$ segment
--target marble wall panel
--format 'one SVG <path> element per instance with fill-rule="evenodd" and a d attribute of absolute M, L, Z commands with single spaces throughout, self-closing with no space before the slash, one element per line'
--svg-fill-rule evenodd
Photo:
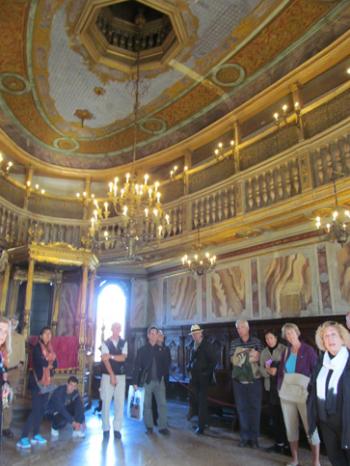
<path fill-rule="evenodd" d="M 318 314 L 320 310 L 318 279 L 318 269 L 316 259 L 316 252 L 314 247 L 307 248 L 296 249 L 294 254 L 283 253 L 272 256 L 267 256 L 260 259 L 260 280 L 261 314 L 262 317 L 287 317 Z"/>
<path fill-rule="evenodd" d="M 317 252 L 319 275 L 319 283 L 321 300 L 321 304 L 324 314 L 332 314 L 332 300 L 330 284 L 329 277 L 328 263 L 327 252 L 326 244 L 322 244 L 317 247 Z"/>
<path fill-rule="evenodd" d="M 153 279 L 149 281 L 148 288 L 148 297 L 147 301 L 148 305 L 148 323 L 154 323 L 158 325 L 163 325 L 165 318 L 165 313 L 163 310 L 163 278 L 156 278 L 158 279 Z"/>
<path fill-rule="evenodd" d="M 250 272 L 249 261 L 243 261 L 240 263 L 236 263 L 226 267 L 218 268 L 207 277 L 208 283 L 207 289 L 208 289 L 207 299 L 208 319 L 214 321 L 231 320 L 235 320 L 239 317 L 251 317 L 251 313 L 250 284 Z"/>
<path fill-rule="evenodd" d="M 350 307 L 350 243 L 341 248 L 339 245 L 332 243 L 327 243 L 327 253 L 329 266 L 329 270 L 331 289 L 333 297 L 333 313 L 345 313 L 349 311 Z"/>
<path fill-rule="evenodd" d="M 75 334 L 76 322 L 77 317 L 78 319 L 79 301 L 79 297 L 80 287 L 78 283 L 72 282 L 64 282 L 62 284 L 60 301 L 59 308 L 59 315 L 57 329 L 57 336 L 71 336 Z"/>
<path fill-rule="evenodd" d="M 143 279 L 136 279 L 132 280 L 131 295 L 130 318 L 130 326 L 131 328 L 147 326 L 148 325 L 147 318 L 147 302 L 148 288 L 148 284 L 147 280 Z"/>
<path fill-rule="evenodd" d="M 170 277 L 166 280 L 167 288 L 167 292 L 166 296 L 167 300 L 167 312 L 166 323 L 189 323 L 199 319 L 202 320 L 201 315 L 202 302 L 200 298 L 202 293 L 201 286 L 201 279 L 195 278 L 190 273 L 178 276 Z"/>

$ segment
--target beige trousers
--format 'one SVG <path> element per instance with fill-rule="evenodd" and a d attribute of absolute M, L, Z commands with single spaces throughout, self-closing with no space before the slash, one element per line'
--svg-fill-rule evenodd
<path fill-rule="evenodd" d="M 281 406 L 286 430 L 287 436 L 289 442 L 294 442 L 299 440 L 299 419 L 298 412 L 300 416 L 307 436 L 309 441 L 312 445 L 316 445 L 320 443 L 320 440 L 317 429 L 314 432 L 310 438 L 308 431 L 310 429 L 308 428 L 307 411 L 306 402 L 297 403 L 288 401 L 281 399 Z"/>
<path fill-rule="evenodd" d="M 121 431 L 124 411 L 125 391 L 126 379 L 125 375 L 116 375 L 117 381 L 117 385 L 115 386 L 111 385 L 110 380 L 110 376 L 107 374 L 102 374 L 100 390 L 100 395 L 102 402 L 102 423 L 103 431 L 109 431 L 110 427 L 110 423 L 109 419 L 110 415 L 110 405 L 113 398 L 114 415 L 113 424 L 113 431 Z"/>

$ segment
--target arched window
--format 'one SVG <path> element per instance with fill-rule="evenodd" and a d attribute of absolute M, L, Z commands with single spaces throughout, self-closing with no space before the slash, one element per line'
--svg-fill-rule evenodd
<path fill-rule="evenodd" d="M 111 327 L 114 322 L 118 322 L 121 324 L 122 328 L 121 336 L 124 337 L 125 333 L 126 311 L 126 298 L 124 290 L 116 284 L 107 284 L 102 289 L 98 297 L 97 307 L 96 326 L 95 346 L 94 361 L 100 361 L 101 355 L 100 349 L 101 345 L 101 341 L 102 327 L 104 327 L 104 338 L 108 338 L 111 333 Z"/>

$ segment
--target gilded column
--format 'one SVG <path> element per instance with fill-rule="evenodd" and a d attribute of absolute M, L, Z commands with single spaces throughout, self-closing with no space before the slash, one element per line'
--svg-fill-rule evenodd
<path fill-rule="evenodd" d="M 53 306 L 52 321 L 51 326 L 53 335 L 57 335 L 57 327 L 59 316 L 59 310 L 61 294 L 62 286 L 62 273 L 58 273 L 56 277 L 54 288 Z"/>
<path fill-rule="evenodd" d="M 13 279 L 10 283 L 9 291 L 9 295 L 8 312 L 7 314 L 9 318 L 11 318 L 15 315 L 17 311 L 18 299 L 20 283 L 21 282 L 17 279 Z"/>
<path fill-rule="evenodd" d="M 298 83 L 294 83 L 291 87 L 293 102 L 294 109 L 295 113 L 296 123 L 298 130 L 298 134 L 299 142 L 303 141 L 305 138 L 305 128 L 301 112 L 303 104 L 300 89 L 300 84 Z"/>
<path fill-rule="evenodd" d="M 89 177 L 87 177 L 85 181 L 85 189 L 83 195 L 83 218 L 84 220 L 88 219 L 89 215 L 89 207 L 90 201 L 89 201 L 91 194 L 91 178 Z"/>
<path fill-rule="evenodd" d="M 89 380 L 88 391 L 89 401 L 91 401 L 91 389 L 93 378 L 94 346 L 95 342 L 94 321 L 96 324 L 96 313 L 94 312 L 95 298 L 94 294 L 95 286 L 96 270 L 93 270 L 90 274 L 89 278 L 88 295 L 89 293 L 88 302 L 87 320 L 86 327 L 86 342 L 90 350 L 88 359 L 89 373 L 90 375 Z"/>
<path fill-rule="evenodd" d="M 24 199 L 24 206 L 23 204 L 24 209 L 27 209 L 28 207 L 29 199 L 31 191 L 31 187 L 33 175 L 33 169 L 34 168 L 30 167 L 27 172 L 26 181 L 26 191 Z"/>
<path fill-rule="evenodd" d="M 5 313 L 6 308 L 8 291 L 9 287 L 9 283 L 11 266 L 9 262 L 6 263 L 5 269 L 3 273 L 2 288 L 1 294 L 0 309 L 0 315 L 4 315 Z"/>
<path fill-rule="evenodd" d="M 30 330 L 30 315 L 31 311 L 32 293 L 33 288 L 34 268 L 35 263 L 34 259 L 30 258 L 29 260 L 27 276 L 27 282 L 25 298 L 24 319 L 24 326 L 23 333 L 25 337 L 28 337 Z"/>
<path fill-rule="evenodd" d="M 234 120 L 233 134 L 234 138 L 233 137 L 234 143 L 234 163 L 235 173 L 236 173 L 240 171 L 240 154 L 239 150 L 240 140 L 240 129 L 238 120 Z"/>
<path fill-rule="evenodd" d="M 89 347 L 93 348 L 94 344 L 94 334 L 93 330 L 94 316 L 94 304 L 95 302 L 94 297 L 96 270 L 95 270 L 90 273 L 88 291 L 88 308 L 87 312 L 86 335 L 86 342 Z"/>
<path fill-rule="evenodd" d="M 192 226 L 192 210 L 190 202 L 187 197 L 189 193 L 190 189 L 190 174 L 189 172 L 192 166 L 192 152 L 189 150 L 187 150 L 184 155 L 184 165 L 186 165 L 188 169 L 184 173 L 184 196 L 185 201 L 183 204 L 183 214 L 182 219 L 183 225 L 183 231 L 191 232 Z"/>
<path fill-rule="evenodd" d="M 86 307 L 87 297 L 88 275 L 88 265 L 83 265 L 83 269 L 81 286 L 80 299 L 80 310 L 79 314 L 80 318 L 79 335 L 79 369 L 81 376 L 80 385 L 82 395 L 85 395 L 85 340 L 85 327 Z"/>

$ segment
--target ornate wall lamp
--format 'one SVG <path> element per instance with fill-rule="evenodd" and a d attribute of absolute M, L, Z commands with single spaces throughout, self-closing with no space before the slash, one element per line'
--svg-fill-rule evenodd
<path fill-rule="evenodd" d="M 186 164 L 183 168 L 183 170 L 181 173 L 177 165 L 174 165 L 170 171 L 169 173 L 170 177 L 171 180 L 175 180 L 176 178 L 180 177 L 184 178 L 185 175 L 188 170 L 188 166 Z"/>
<path fill-rule="evenodd" d="M 234 155 L 234 147 L 235 143 L 234 140 L 230 140 L 229 144 L 225 145 L 223 142 L 219 142 L 214 150 L 214 154 L 215 158 L 217 161 L 221 161 L 229 157 Z"/>
<path fill-rule="evenodd" d="M 273 115 L 274 123 L 279 129 L 282 125 L 286 125 L 288 122 L 288 108 L 289 108 L 287 104 L 285 104 L 281 107 L 282 113 L 276 112 Z M 301 110 L 299 102 L 295 102 L 294 105 L 294 110 L 296 117 L 296 121 L 295 123 L 298 128 L 302 127 L 301 126 Z"/>
<path fill-rule="evenodd" d="M 13 162 L 5 160 L 2 153 L 0 151 L 0 175 L 7 177 L 10 171 L 13 166 Z"/>
<path fill-rule="evenodd" d="M 37 183 L 33 186 L 30 180 L 27 180 L 26 183 L 26 190 L 28 194 L 35 193 L 44 195 L 46 191 L 42 188 L 39 187 L 41 186 Z"/>

